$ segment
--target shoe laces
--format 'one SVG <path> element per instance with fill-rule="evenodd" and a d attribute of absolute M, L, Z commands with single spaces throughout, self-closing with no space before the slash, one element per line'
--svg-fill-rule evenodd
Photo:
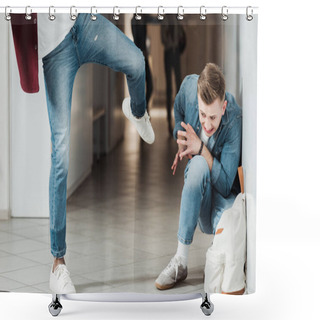
<path fill-rule="evenodd" d="M 145 122 L 149 122 L 150 121 L 150 117 L 148 113 L 147 114 L 147 111 L 143 117 L 145 121 Z"/>
<path fill-rule="evenodd" d="M 59 265 L 56 269 L 54 273 L 55 273 L 58 279 L 62 279 L 64 286 L 70 285 L 72 284 L 70 276 L 70 273 L 64 265 Z"/>
<path fill-rule="evenodd" d="M 172 258 L 167 266 L 164 270 L 163 273 L 170 277 L 170 275 L 172 272 L 172 268 L 176 269 L 175 270 L 175 277 L 174 279 L 176 282 L 178 275 L 179 260 L 175 257 L 173 258 Z"/>

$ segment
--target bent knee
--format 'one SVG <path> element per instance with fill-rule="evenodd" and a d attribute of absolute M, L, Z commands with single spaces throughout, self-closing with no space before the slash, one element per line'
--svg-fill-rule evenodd
<path fill-rule="evenodd" d="M 141 50 L 137 47 L 136 48 L 132 57 L 130 65 L 130 73 L 132 77 L 136 77 L 143 73 L 144 76 L 145 68 L 145 59 L 143 54 Z"/>
<path fill-rule="evenodd" d="M 208 173 L 209 173 L 209 168 L 208 164 L 206 160 L 203 156 L 197 155 L 190 160 L 189 169 L 189 171 L 191 171 L 198 174 L 205 175 Z"/>
<path fill-rule="evenodd" d="M 207 162 L 203 156 L 201 156 L 197 155 L 191 159 L 186 174 L 186 180 L 189 184 L 193 185 L 193 184 L 197 185 L 202 182 L 207 180 L 210 179 L 210 171 Z"/>

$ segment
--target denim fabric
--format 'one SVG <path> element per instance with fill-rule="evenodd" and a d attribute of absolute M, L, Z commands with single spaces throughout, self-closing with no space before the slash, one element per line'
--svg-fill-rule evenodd
<path fill-rule="evenodd" d="M 52 51 L 42 59 L 43 64 L 48 113 L 50 125 L 52 146 L 51 165 L 49 188 L 51 251 L 54 257 L 64 257 L 66 250 L 65 236 L 66 232 L 66 197 L 69 160 L 70 126 L 72 92 L 74 80 L 78 70 L 82 64 L 93 62 L 107 66 L 116 71 L 120 71 L 126 74 L 131 101 L 132 114 L 139 118 L 144 115 L 146 106 L 145 95 L 145 62 L 142 52 L 114 25 L 101 15 L 97 15 L 97 21 L 92 21 L 89 14 L 79 14 L 77 20 L 63 41 Z"/>
<path fill-rule="evenodd" d="M 226 92 L 227 107 L 226 111 L 221 120 L 218 130 L 209 139 L 207 147 L 214 159 L 212 169 L 210 171 L 206 161 L 202 156 L 195 156 L 189 161 L 185 170 L 185 181 L 182 193 L 178 237 L 179 241 L 186 244 L 190 244 L 193 240 L 193 236 L 197 223 L 198 223 L 202 231 L 209 234 L 214 234 L 217 225 L 224 210 L 231 207 L 237 193 L 240 192 L 238 184 L 237 173 L 237 169 L 240 163 L 241 155 L 242 119 L 242 111 L 231 94 Z M 177 130 L 184 130 L 180 123 L 183 121 L 190 124 L 198 135 L 200 135 L 201 126 L 199 118 L 199 110 L 197 94 L 197 87 L 198 75 L 190 75 L 185 78 L 176 97 L 174 105 L 175 122 L 174 137 L 177 138 Z"/>

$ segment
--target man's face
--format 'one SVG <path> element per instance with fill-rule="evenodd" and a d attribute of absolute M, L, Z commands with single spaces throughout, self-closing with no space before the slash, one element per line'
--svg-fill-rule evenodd
<path fill-rule="evenodd" d="M 203 102 L 198 94 L 199 113 L 199 117 L 202 128 L 207 137 L 211 137 L 217 130 L 220 124 L 222 116 L 224 115 L 226 109 L 227 103 L 227 101 L 222 101 L 218 97 L 212 104 L 208 105 Z"/>

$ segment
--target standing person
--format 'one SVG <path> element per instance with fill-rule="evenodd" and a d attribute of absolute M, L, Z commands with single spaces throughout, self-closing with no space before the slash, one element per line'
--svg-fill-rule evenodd
<path fill-rule="evenodd" d="M 32 14 L 31 24 L 38 24 L 38 56 L 42 59 L 52 146 L 50 179 L 49 184 L 50 227 L 51 251 L 54 258 L 49 285 L 52 292 L 56 294 L 63 294 L 74 293 L 75 289 L 66 266 L 64 258 L 66 251 L 66 198 L 69 161 L 70 127 L 72 92 L 74 80 L 78 70 L 84 63 L 97 63 L 107 66 L 116 71 L 121 71 L 126 75 L 130 96 L 123 101 L 122 108 L 125 115 L 133 124 L 143 140 L 150 144 L 154 142 L 154 133 L 146 111 L 145 88 L 145 61 L 142 53 L 118 28 L 103 16 L 98 15 L 96 20 L 92 22 L 90 14 L 79 14 L 75 22 L 71 20 L 68 14 L 58 15 L 56 21 L 49 21 L 47 14 Z M 15 18 L 13 14 L 12 28 L 22 86 L 25 91 L 36 92 L 38 86 L 28 87 L 28 81 L 24 81 L 30 74 L 26 74 L 23 61 L 24 56 L 35 56 L 34 52 L 30 55 L 25 55 L 23 50 L 36 50 L 37 30 L 32 27 L 30 39 L 35 42 L 27 47 L 20 43 L 25 39 L 24 28 L 20 28 L 24 17 L 17 23 L 19 27 L 15 28 Z M 37 77 L 37 70 L 31 75 Z"/>
<path fill-rule="evenodd" d="M 135 17 L 132 18 L 131 23 L 132 33 L 135 45 L 141 50 L 144 56 L 145 60 L 146 83 L 146 95 L 147 111 L 149 114 L 149 102 L 152 94 L 153 88 L 153 83 L 151 69 L 149 63 L 149 58 L 148 60 L 149 54 L 148 49 L 146 41 L 147 41 L 147 22 L 152 22 L 155 20 L 146 14 L 141 17 L 141 20 L 136 20 Z"/>
<path fill-rule="evenodd" d="M 224 77 L 218 66 L 212 63 L 208 63 L 200 75 L 190 75 L 185 78 L 176 97 L 174 105 L 175 121 L 174 136 L 177 140 L 178 148 L 172 167 L 174 175 L 180 161 L 185 157 L 189 160 L 185 169 L 184 184 L 181 198 L 177 252 L 168 265 L 160 274 L 154 285 L 161 290 L 172 288 L 175 284 L 186 279 L 188 272 L 187 268 L 189 248 L 192 242 L 196 226 L 199 225 L 201 231 L 207 234 L 214 234 L 218 223 L 224 210 L 232 206 L 234 200 L 239 191 L 239 182 L 236 177 L 241 155 L 242 113 L 233 96 L 225 90 L 225 82 Z"/>
<path fill-rule="evenodd" d="M 186 45 L 185 41 L 185 34 L 182 26 L 176 23 L 175 17 L 173 15 L 169 15 L 166 19 L 161 26 L 161 39 L 164 46 L 164 63 L 165 67 L 166 89 L 166 104 L 167 112 L 168 130 L 170 135 L 172 135 L 171 110 L 172 88 L 172 77 L 171 79 L 172 70 L 174 71 L 175 79 L 176 91 L 178 92 L 180 87 L 181 81 L 180 60 L 180 56 Z"/>

